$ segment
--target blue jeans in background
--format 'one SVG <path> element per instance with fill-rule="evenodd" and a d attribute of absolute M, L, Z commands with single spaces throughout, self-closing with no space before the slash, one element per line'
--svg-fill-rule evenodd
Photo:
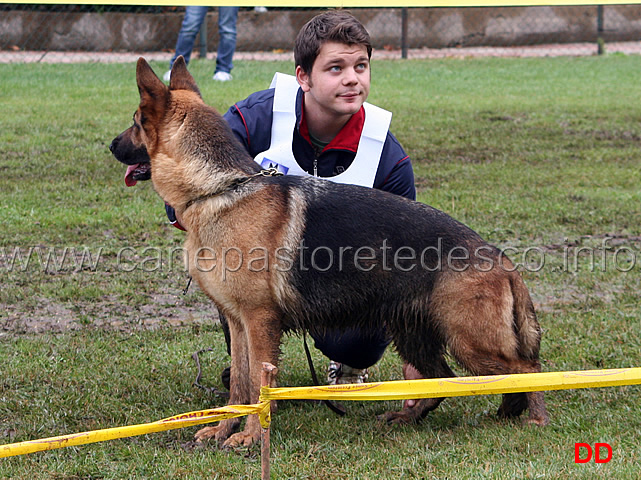
<path fill-rule="evenodd" d="M 220 39 L 217 51 L 216 69 L 214 73 L 221 71 L 230 73 L 233 67 L 232 59 L 235 51 L 237 34 L 236 30 L 236 26 L 239 7 L 218 7 L 219 18 L 218 25 L 219 35 Z M 209 7 L 205 6 L 187 6 L 181 29 L 178 36 L 175 53 L 170 62 L 170 70 L 177 56 L 182 55 L 187 63 L 189 63 L 195 40 L 208 11 Z"/>

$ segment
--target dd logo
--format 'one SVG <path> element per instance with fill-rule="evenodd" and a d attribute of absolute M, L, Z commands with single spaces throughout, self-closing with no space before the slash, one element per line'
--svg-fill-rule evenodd
<path fill-rule="evenodd" d="M 588 443 L 575 443 L 575 463 L 587 463 L 591 461 L 594 451 L 594 463 L 608 463 L 612 458 L 613 451 L 611 446 L 607 443 L 595 443 L 594 450 Z M 607 455 L 604 459 L 601 455 L 603 449 L 607 450 Z"/>

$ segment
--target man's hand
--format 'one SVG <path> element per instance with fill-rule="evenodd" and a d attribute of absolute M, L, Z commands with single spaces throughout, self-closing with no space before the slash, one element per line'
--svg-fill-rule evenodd
<path fill-rule="evenodd" d="M 402 368 L 404 379 L 409 380 L 421 379 L 423 378 L 419 371 L 412 365 L 408 363 L 404 363 Z M 403 409 L 412 408 L 416 405 L 417 400 L 412 399 L 404 400 Z"/>

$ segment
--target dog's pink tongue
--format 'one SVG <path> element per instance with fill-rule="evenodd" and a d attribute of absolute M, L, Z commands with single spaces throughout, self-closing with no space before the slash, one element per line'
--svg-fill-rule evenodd
<path fill-rule="evenodd" d="M 136 165 L 129 165 L 126 172 L 125 177 L 125 184 L 129 187 L 135 186 L 137 182 L 138 181 L 133 178 L 133 174 L 136 168 L 138 168 L 139 164 L 134 164 Z"/>

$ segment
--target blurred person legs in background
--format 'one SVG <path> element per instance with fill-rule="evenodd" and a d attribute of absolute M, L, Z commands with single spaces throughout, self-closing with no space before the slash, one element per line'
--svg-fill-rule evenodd
<path fill-rule="evenodd" d="M 218 29 L 220 38 L 218 47 L 215 73 L 213 79 L 220 81 L 227 81 L 233 79 L 230 73 L 233 67 L 232 59 L 236 48 L 236 39 L 237 33 L 236 26 L 239 7 L 219 7 Z"/>
<path fill-rule="evenodd" d="M 233 67 L 232 59 L 235 51 L 237 34 L 236 27 L 239 7 L 218 7 L 218 29 L 220 38 L 217 52 L 216 67 L 213 79 L 219 81 L 228 81 L 233 78 L 230 73 Z M 176 58 L 181 54 L 185 59 L 186 63 L 189 63 L 196 37 L 206 17 L 209 7 L 205 6 L 187 6 L 180 32 L 177 39 L 175 53 L 170 62 L 170 69 L 164 74 L 163 79 L 169 81 L 171 68 Z"/>

